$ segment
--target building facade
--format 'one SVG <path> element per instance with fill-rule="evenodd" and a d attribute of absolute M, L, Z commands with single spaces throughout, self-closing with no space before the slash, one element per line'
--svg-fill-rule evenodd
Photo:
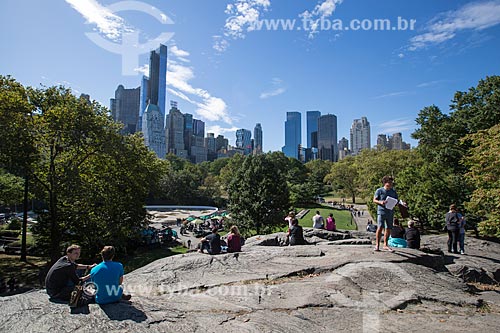
<path fill-rule="evenodd" d="M 319 158 L 322 160 L 327 160 L 335 162 L 338 160 L 337 128 L 337 117 L 332 114 L 328 114 L 319 117 L 318 122 L 318 148 Z"/>
<path fill-rule="evenodd" d="M 136 132 L 138 127 L 143 127 L 142 126 L 138 126 L 140 101 L 140 87 L 132 89 L 126 89 L 120 84 L 115 91 L 115 98 L 110 99 L 110 106 L 112 117 L 115 121 L 123 124 L 122 134 L 132 134 Z"/>
<path fill-rule="evenodd" d="M 251 131 L 246 129 L 238 129 L 236 132 L 236 141 L 235 143 L 237 148 L 243 149 L 244 155 L 248 155 L 252 153 L 251 135 Z"/>
<path fill-rule="evenodd" d="M 260 123 L 257 123 L 254 129 L 254 154 L 262 154 L 263 150 L 263 132 L 262 127 Z"/>
<path fill-rule="evenodd" d="M 299 151 L 301 144 L 301 112 L 287 112 L 287 119 L 285 122 L 285 144 L 282 148 L 282 152 L 288 157 L 299 159 Z"/>
<path fill-rule="evenodd" d="M 313 147 L 317 148 L 318 143 L 317 140 L 318 122 L 320 115 L 321 117 L 321 112 L 319 111 L 307 111 L 306 114 L 307 139 L 307 148 L 313 148 Z"/>
<path fill-rule="evenodd" d="M 360 119 L 355 119 L 350 130 L 351 150 L 352 155 L 356 155 L 360 153 L 364 149 L 370 149 L 371 145 L 370 138 L 370 124 L 365 116 Z"/>

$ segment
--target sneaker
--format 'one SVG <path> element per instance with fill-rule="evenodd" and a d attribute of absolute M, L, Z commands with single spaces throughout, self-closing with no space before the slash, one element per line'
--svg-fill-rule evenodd
<path fill-rule="evenodd" d="M 461 255 L 465 255 L 465 253 L 462 249 L 460 252 Z"/>

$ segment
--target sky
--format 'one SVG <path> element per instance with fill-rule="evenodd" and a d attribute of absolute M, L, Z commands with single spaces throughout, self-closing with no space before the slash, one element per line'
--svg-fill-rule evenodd
<path fill-rule="evenodd" d="M 234 145 L 236 129 L 243 128 L 253 131 L 257 122 L 263 126 L 263 151 L 278 151 L 284 144 L 284 125 L 287 111 L 302 112 L 302 144 L 306 145 L 306 111 L 313 110 L 338 116 L 338 140 L 348 136 L 353 120 L 366 116 L 371 125 L 371 144 L 375 145 L 378 134 L 402 133 L 404 141 L 417 144 L 410 136 L 416 127 L 415 121 L 421 108 L 435 104 L 447 114 L 455 91 L 466 91 L 487 76 L 500 75 L 500 0 L 479 1 L 443 0 L 377 0 L 151 0 L 131 1 L 109 0 L 1 0 L 0 6 L 0 75 L 10 75 L 26 86 L 43 86 L 63 85 L 72 89 L 75 94 L 85 93 L 107 107 L 119 83 L 130 89 L 140 86 L 142 74 L 148 72 L 149 51 L 158 47 L 160 42 L 168 46 L 167 102 L 176 101 L 182 113 L 189 113 L 206 122 L 206 133 L 223 134 Z"/>

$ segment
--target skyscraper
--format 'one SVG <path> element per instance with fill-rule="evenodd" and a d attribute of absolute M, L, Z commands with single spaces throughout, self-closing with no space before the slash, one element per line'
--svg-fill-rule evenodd
<path fill-rule="evenodd" d="M 287 119 L 285 122 L 285 144 L 282 148 L 282 152 L 288 157 L 299 158 L 299 145 L 301 145 L 301 112 L 287 112 Z"/>
<path fill-rule="evenodd" d="M 370 149 L 371 145 L 370 140 L 370 124 L 365 116 L 360 119 L 354 119 L 350 132 L 351 146 L 351 151 L 353 155 L 359 154 L 361 150 L 366 149 Z"/>
<path fill-rule="evenodd" d="M 160 47 L 155 51 L 151 51 L 150 55 L 149 72 L 149 78 L 143 77 L 141 85 L 141 89 L 139 117 L 142 119 L 142 129 L 146 146 L 155 151 L 159 157 L 164 158 L 165 153 L 161 156 L 163 152 L 167 151 L 166 147 L 159 147 L 162 141 L 164 145 L 166 140 L 165 135 L 166 112 L 165 110 L 166 88 L 167 49 L 165 45 L 160 44 Z M 157 138 L 156 135 L 159 135 L 158 128 L 162 128 L 162 138 Z M 143 115 L 148 111 L 151 113 L 147 118 Z M 148 107 L 151 105 L 156 107 Z M 159 116 L 155 115 L 159 112 Z M 159 122 L 154 124 L 151 122 Z"/>
<path fill-rule="evenodd" d="M 167 117 L 165 132 L 166 141 L 167 153 L 172 153 L 179 157 L 188 158 L 188 152 L 185 145 L 185 117 L 180 111 L 177 107 L 177 103 L 173 101 L 171 103 L 171 108 Z"/>
<path fill-rule="evenodd" d="M 236 147 L 238 148 L 242 148 L 244 151 L 244 155 L 248 155 L 252 152 L 251 137 L 251 131 L 246 129 L 238 129 L 236 132 Z"/>
<path fill-rule="evenodd" d="M 154 104 L 148 104 L 144 113 L 142 117 L 142 130 L 145 144 L 150 150 L 154 151 L 159 158 L 165 158 L 166 154 L 165 135 L 165 131 L 163 127 L 163 120 L 162 115 L 158 107 Z"/>
<path fill-rule="evenodd" d="M 140 87 L 131 89 L 126 89 L 120 84 L 115 91 L 115 98 L 110 99 L 110 107 L 113 119 L 117 122 L 124 124 L 124 127 L 122 131 L 123 134 L 132 134 L 136 132 L 138 125 L 138 113 L 140 102 Z"/>
<path fill-rule="evenodd" d="M 349 148 L 348 141 L 345 137 L 341 137 L 343 138 L 339 140 L 338 146 L 338 150 L 339 154 L 338 159 L 339 161 L 343 159 L 350 154 Z"/>
<path fill-rule="evenodd" d="M 319 117 L 318 122 L 318 145 L 319 157 L 321 160 L 338 161 L 337 129 L 337 117 L 331 114 L 327 114 Z"/>
<path fill-rule="evenodd" d="M 317 148 L 317 141 L 318 140 L 314 141 L 313 133 L 318 131 L 318 120 L 321 115 L 321 111 L 307 111 L 306 115 L 307 125 L 307 147 L 310 148 L 314 147 Z"/>
<path fill-rule="evenodd" d="M 254 136 L 255 144 L 254 153 L 257 154 L 261 154 L 263 151 L 263 133 L 262 128 L 260 123 L 257 123 L 254 129 Z"/>

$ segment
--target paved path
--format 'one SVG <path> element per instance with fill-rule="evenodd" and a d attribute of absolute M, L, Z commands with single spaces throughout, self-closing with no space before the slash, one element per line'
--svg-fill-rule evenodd
<path fill-rule="evenodd" d="M 354 208 L 358 211 L 362 213 L 359 217 L 356 212 L 356 215 L 354 218 L 357 228 L 358 231 L 366 231 L 366 227 L 368 220 L 372 220 L 375 224 L 376 222 L 376 218 L 374 219 L 369 213 L 367 205 L 363 204 L 364 205 L 354 204 Z"/>

